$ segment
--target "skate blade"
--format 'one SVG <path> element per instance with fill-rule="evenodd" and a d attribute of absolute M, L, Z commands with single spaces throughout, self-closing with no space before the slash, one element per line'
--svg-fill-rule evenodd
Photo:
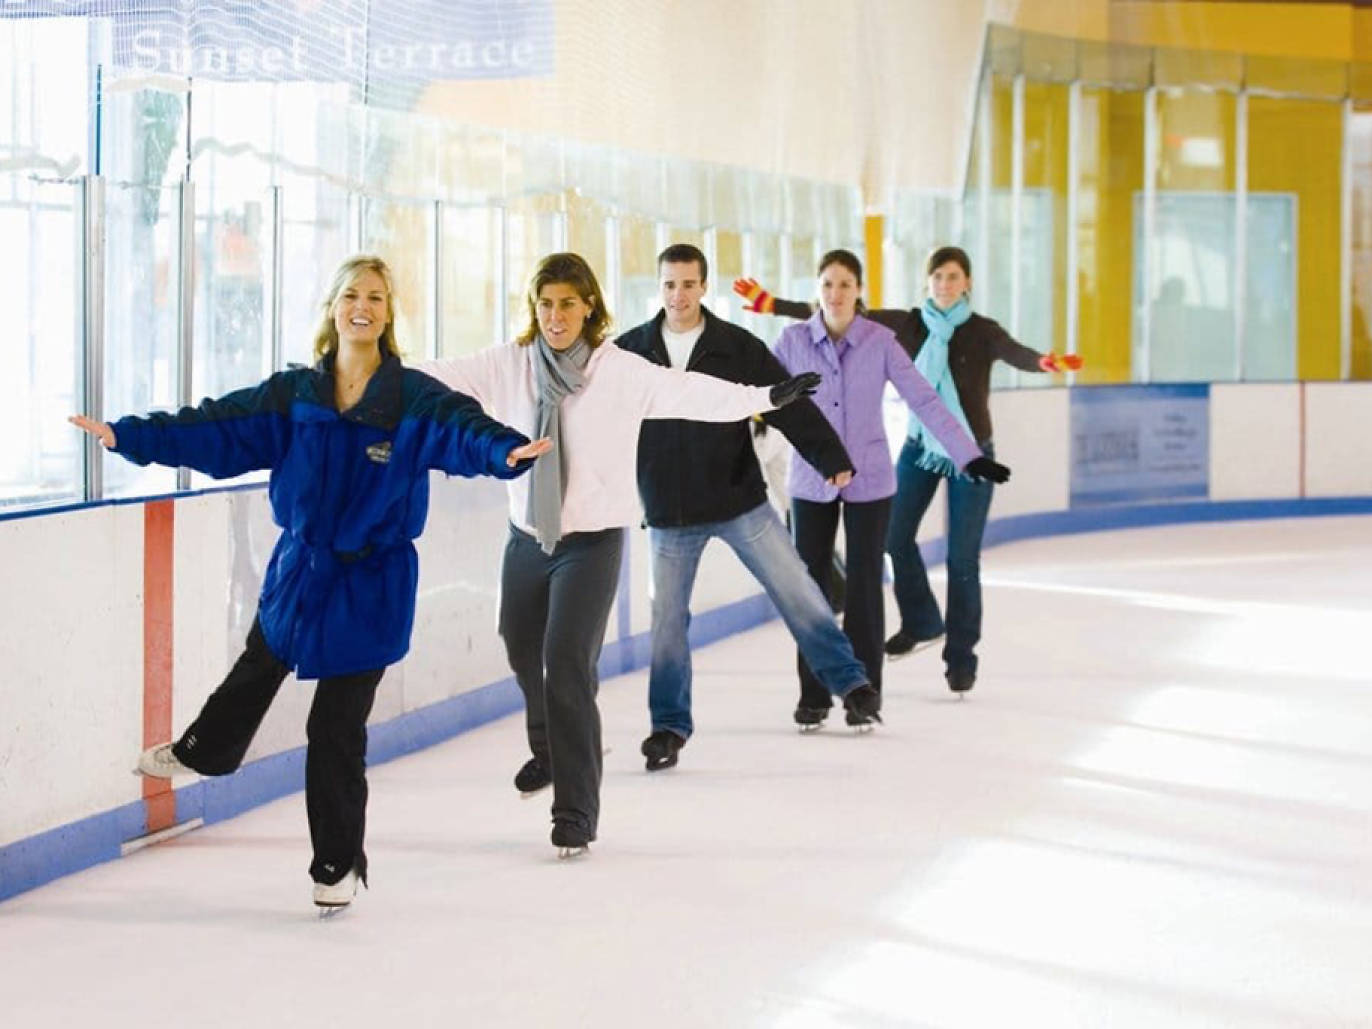
<path fill-rule="evenodd" d="M 557 847 L 557 859 L 564 860 L 574 859 L 589 854 L 589 846 L 585 845 L 572 847 Z"/>
<path fill-rule="evenodd" d="M 537 796 L 547 790 L 552 785 L 550 783 L 535 790 L 527 791 L 520 791 L 520 798 L 526 800 Z"/>
<path fill-rule="evenodd" d="M 318 911 L 318 917 L 321 921 L 333 919 L 350 907 L 350 902 L 342 904 L 316 904 Z"/>
<path fill-rule="evenodd" d="M 822 723 L 816 723 L 818 724 L 798 725 L 798 732 L 801 734 L 812 734 L 820 731 L 823 727 Z"/>
<path fill-rule="evenodd" d="M 855 734 L 860 735 L 870 733 L 874 730 L 875 726 L 873 723 L 868 723 L 851 726 Z"/>
<path fill-rule="evenodd" d="M 931 648 L 941 641 L 943 637 L 937 637 L 933 639 L 922 641 L 914 646 L 909 650 L 900 654 L 887 654 L 885 659 L 889 662 L 899 661 L 912 656 L 920 652 Z"/>

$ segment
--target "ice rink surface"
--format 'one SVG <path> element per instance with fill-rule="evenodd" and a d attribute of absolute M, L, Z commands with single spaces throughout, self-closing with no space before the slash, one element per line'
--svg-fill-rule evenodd
<path fill-rule="evenodd" d="M 585 859 L 558 861 L 548 839 L 548 794 L 521 801 L 509 781 L 527 754 L 519 715 L 372 770 L 369 833 L 372 887 L 342 916 L 320 922 L 310 902 L 308 837 L 300 794 L 0 904 L 0 1022 L 13 1029 L 60 1024 L 112 1027 L 566 1026 L 571 1027 L 1309 1027 L 1372 1026 L 1372 517 L 1197 525 L 1055 538 L 993 548 L 982 557 L 987 609 L 980 682 L 964 702 L 946 691 L 936 650 L 887 665 L 884 729 L 858 737 L 836 715 L 820 734 L 800 736 L 790 722 L 796 691 L 791 642 L 778 622 L 696 652 L 696 733 L 673 771 L 646 774 L 637 746 L 647 731 L 645 671 L 604 682 L 601 697 L 608 746 L 599 841 Z"/>

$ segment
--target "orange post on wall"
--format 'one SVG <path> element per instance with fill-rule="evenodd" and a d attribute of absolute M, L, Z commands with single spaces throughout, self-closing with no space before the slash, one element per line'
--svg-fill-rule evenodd
<path fill-rule="evenodd" d="M 867 306 L 875 308 L 883 305 L 883 262 L 884 218 L 880 215 L 869 215 L 864 218 L 864 241 L 866 257 L 865 268 L 866 273 L 865 294 Z"/>
<path fill-rule="evenodd" d="M 144 550 L 144 634 L 143 748 L 170 741 L 172 729 L 174 501 L 161 500 L 145 504 Z M 151 833 L 171 827 L 176 821 L 175 798 L 170 781 L 144 776 L 143 789 L 147 819 L 147 832 Z"/>

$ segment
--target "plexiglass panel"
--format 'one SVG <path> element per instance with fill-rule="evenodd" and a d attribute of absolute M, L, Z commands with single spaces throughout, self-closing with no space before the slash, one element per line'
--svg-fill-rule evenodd
<path fill-rule="evenodd" d="M 83 435 L 67 423 L 66 417 L 85 408 L 80 392 L 82 323 L 81 210 L 79 190 L 73 185 L 36 183 L 24 174 L 0 175 L 0 239 L 23 242 L 23 246 L 0 246 L 0 280 L 6 284 L 9 330 L 0 335 L 0 358 L 13 386 L 0 414 L 0 511 L 13 506 L 46 504 L 81 499 Z"/>
<path fill-rule="evenodd" d="M 105 412 L 108 421 L 123 415 L 175 410 L 179 405 L 178 321 L 180 282 L 180 188 L 111 185 L 106 197 L 106 263 L 111 272 L 105 280 Z M 152 465 L 141 468 L 116 455 L 103 455 L 104 494 L 118 496 L 171 492 L 176 486 L 176 470 Z"/>
<path fill-rule="evenodd" d="M 501 316 L 502 290 L 501 211 L 491 207 L 461 207 L 446 205 L 443 210 L 441 288 L 443 311 L 441 328 L 440 356 L 451 357 L 474 352 L 500 341 L 503 320 Z"/>

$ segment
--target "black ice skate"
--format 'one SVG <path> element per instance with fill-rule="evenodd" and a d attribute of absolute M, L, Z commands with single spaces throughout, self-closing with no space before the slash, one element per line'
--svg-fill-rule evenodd
<path fill-rule="evenodd" d="M 514 785 L 524 799 L 531 797 L 548 787 L 552 781 L 551 772 L 535 757 L 528 760 L 520 769 L 514 778 Z"/>
<path fill-rule="evenodd" d="M 932 646 L 942 638 L 942 633 L 926 638 L 921 638 L 906 633 L 903 629 L 898 631 L 885 641 L 883 648 L 884 652 L 888 659 L 894 661 L 911 655 Z"/>
<path fill-rule="evenodd" d="M 551 833 L 551 842 L 558 850 L 558 859 L 565 859 L 577 857 L 589 853 L 589 843 L 594 842 L 595 834 L 581 824 L 567 820 L 555 820 Z"/>
<path fill-rule="evenodd" d="M 949 689 L 958 695 L 959 699 L 963 699 L 964 695 L 974 687 L 976 679 L 975 671 L 965 668 L 950 668 L 946 671 L 945 678 Z"/>
<path fill-rule="evenodd" d="M 647 760 L 645 766 L 648 771 L 655 771 L 670 768 L 678 763 L 678 753 L 687 741 L 676 733 L 669 730 L 656 730 L 641 744 L 641 752 Z"/>
<path fill-rule="evenodd" d="M 793 717 L 801 733 L 812 733 L 820 730 L 829 713 L 829 707 L 811 707 L 799 704 L 795 711 Z"/>
<path fill-rule="evenodd" d="M 865 684 L 850 691 L 843 696 L 846 723 L 861 732 L 872 731 L 874 725 L 883 722 L 880 716 L 881 698 L 880 694 L 871 684 Z"/>

